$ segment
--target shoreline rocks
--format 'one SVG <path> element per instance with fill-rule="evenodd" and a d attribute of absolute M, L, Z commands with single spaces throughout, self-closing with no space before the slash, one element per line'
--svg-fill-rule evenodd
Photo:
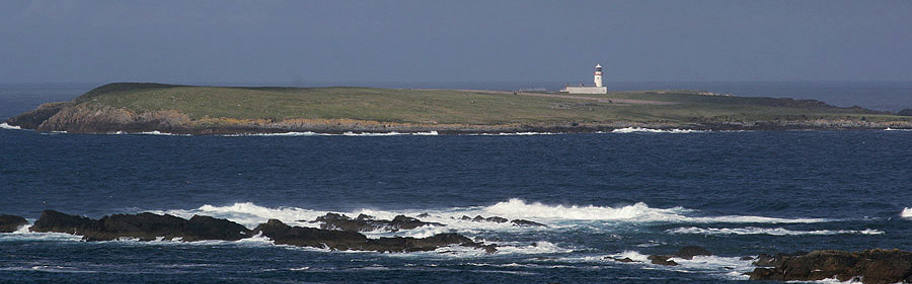
<path fill-rule="evenodd" d="M 866 284 L 879 284 L 903 282 L 907 283 L 912 282 L 912 252 L 897 250 L 874 249 L 863 251 L 851 252 L 835 250 L 827 250 L 815 251 L 802 255 L 778 255 L 769 261 L 762 262 L 758 261 L 758 265 L 766 265 L 770 266 L 757 268 L 749 274 L 751 280 L 802 281 L 812 281 L 835 278 L 840 281 L 859 280 Z"/>
<path fill-rule="evenodd" d="M 266 223 L 258 225 L 253 231 L 271 239 L 277 244 L 282 244 L 306 247 L 325 248 L 335 250 L 353 250 L 387 252 L 405 252 L 430 251 L 443 247 L 454 245 L 482 249 L 489 253 L 496 252 L 496 246 L 477 243 L 466 237 L 455 233 L 444 233 L 425 238 L 400 237 L 371 239 L 362 234 L 350 231 L 328 230 L 287 225 L 276 219 L 270 219 Z"/>
<path fill-rule="evenodd" d="M 702 247 L 698 246 L 684 246 L 678 250 L 675 254 L 669 255 L 652 255 L 647 258 L 653 264 L 672 266 L 680 265 L 678 263 L 670 259 L 674 258 L 678 258 L 688 260 L 692 260 L 696 256 L 709 256 L 713 255 L 710 251 Z"/>
<path fill-rule="evenodd" d="M 20 216 L 3 214 L 0 214 L 0 233 L 6 233 L 15 232 L 20 227 L 28 224 L 28 221 L 24 218 Z"/>
<path fill-rule="evenodd" d="M 391 220 L 376 219 L 373 216 L 362 214 L 353 219 L 343 214 L 332 213 L 328 213 L 323 216 L 318 217 L 309 223 L 321 223 L 320 229 L 329 230 L 337 230 L 355 232 L 366 232 L 378 230 L 385 230 L 391 232 L 396 232 L 403 229 L 412 229 L 423 226 L 445 226 L 444 224 L 432 222 L 424 222 L 418 219 L 401 215 L 397 215 Z"/>
<path fill-rule="evenodd" d="M 528 227 L 547 227 L 547 225 L 540 223 L 523 219 L 515 219 L 511 220 L 498 216 L 493 216 L 485 218 L 479 214 L 474 218 L 464 215 L 458 219 L 465 221 L 480 222 L 485 222 L 504 223 L 509 222 L 513 224 L 513 226 Z"/>
<path fill-rule="evenodd" d="M 142 241 L 149 241 L 159 238 L 170 240 L 177 239 L 184 241 L 217 240 L 235 241 L 253 236 L 250 230 L 240 224 L 223 219 L 196 215 L 188 220 L 168 214 L 159 215 L 152 213 L 126 214 L 117 214 L 105 216 L 98 220 L 91 219 L 86 217 L 71 215 L 51 210 L 45 210 L 29 231 L 34 232 L 55 232 L 82 235 L 85 241 L 99 241 L 114 240 L 120 238 L 136 238 Z"/>
<path fill-rule="evenodd" d="M 105 241 L 123 238 L 134 238 L 144 242 L 159 239 L 189 241 L 216 240 L 235 241 L 252 237 L 260 234 L 269 238 L 276 244 L 281 244 L 337 250 L 351 250 L 385 252 L 403 252 L 432 251 L 440 248 L 454 245 L 484 250 L 488 253 L 496 252 L 496 245 L 477 242 L 457 233 L 444 233 L 425 238 L 398 237 L 371 239 L 355 231 L 322 229 L 287 225 L 278 220 L 272 219 L 251 230 L 235 222 L 208 216 L 195 215 L 188 220 L 173 215 L 148 213 L 108 215 L 96 220 L 86 217 L 67 214 L 52 210 L 45 210 L 39 218 L 29 229 L 33 232 L 54 232 L 81 235 L 85 241 Z M 421 224 L 433 224 L 403 216 L 392 221 L 361 218 L 400 229 Z M 358 223 L 348 229 L 358 229 L 362 225 L 372 226 L 376 223 Z M 329 213 L 330 218 L 345 216 Z M 18 222 L 16 218 L 10 218 L 14 224 Z"/>

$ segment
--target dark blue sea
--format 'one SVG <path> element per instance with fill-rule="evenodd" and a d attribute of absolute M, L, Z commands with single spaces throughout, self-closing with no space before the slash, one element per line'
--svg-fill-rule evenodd
<path fill-rule="evenodd" d="M 433 252 L 411 253 L 344 252 L 274 245 L 264 236 L 235 242 L 134 241 L 83 242 L 78 236 L 20 231 L 0 235 L 0 282 L 282 282 L 329 283 L 345 282 L 532 283 L 711 283 L 743 281 L 754 266 L 743 256 L 824 249 L 857 250 L 875 248 L 912 248 L 912 131 L 888 130 L 846 131 L 750 131 L 746 132 L 636 131 L 590 134 L 444 136 L 422 135 L 370 135 L 330 136 L 307 134 L 276 136 L 181 136 L 158 134 L 90 135 L 38 132 L 0 128 L 0 213 L 20 215 L 34 222 L 44 208 L 96 218 L 113 213 L 155 212 L 187 217 L 197 214 L 226 218 L 251 227 L 272 217 L 298 226 L 316 226 L 305 221 L 326 213 L 367 214 L 387 219 L 400 215 L 430 214 L 422 219 L 447 225 L 394 232 L 370 232 L 368 237 L 397 236 L 423 237 L 453 231 L 501 247 L 494 255 L 467 248 L 444 248 Z M 10 116 L 53 98 L 73 98 L 92 86 L 3 87 L 1 113 Z M 672 267 L 641 263 L 621 263 L 609 259 L 623 257 L 644 261 L 648 254 L 670 254 L 687 245 L 703 246 L 715 255 L 699 256 Z M 520 218 L 548 224 L 546 229 L 457 220 L 464 214 Z"/>

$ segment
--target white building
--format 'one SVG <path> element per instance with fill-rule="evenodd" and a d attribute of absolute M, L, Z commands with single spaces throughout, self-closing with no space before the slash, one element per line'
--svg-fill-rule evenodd
<path fill-rule="evenodd" d="M 568 85 L 559 92 L 574 94 L 607 94 L 607 87 L 603 87 L 602 72 L 602 67 L 599 63 L 595 66 L 594 79 L 594 87 L 586 86 L 582 85 L 574 87 Z"/>

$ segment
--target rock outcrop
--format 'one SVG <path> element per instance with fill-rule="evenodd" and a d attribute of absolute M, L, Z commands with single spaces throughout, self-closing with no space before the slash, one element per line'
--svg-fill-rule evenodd
<path fill-rule="evenodd" d="M 270 238 L 277 244 L 282 244 L 306 247 L 326 248 L 336 250 L 354 250 L 388 252 L 402 252 L 431 251 L 441 247 L 455 245 L 483 249 L 490 253 L 496 252 L 496 246 L 477 243 L 466 237 L 455 233 L 444 233 L 425 238 L 400 237 L 388 238 L 370 239 L 362 234 L 351 231 L 327 230 L 287 225 L 278 220 L 273 219 L 254 228 L 254 232 Z"/>
<path fill-rule="evenodd" d="M 20 227 L 28 224 L 28 221 L 24 218 L 20 216 L 0 214 L 0 233 L 7 233 L 16 231 Z"/>
<path fill-rule="evenodd" d="M 699 246 L 685 246 L 678 250 L 675 256 L 683 259 L 691 260 L 695 256 L 710 256 L 713 254 L 708 250 Z"/>
<path fill-rule="evenodd" d="M 835 278 L 840 281 L 859 280 L 867 284 L 894 283 L 903 282 L 907 283 L 912 282 L 912 252 L 896 250 L 889 250 L 876 249 L 864 251 L 852 252 L 832 250 L 814 251 L 804 255 L 792 256 L 781 255 L 773 258 L 761 256 L 758 261 L 758 265 L 769 265 L 773 266 L 756 268 L 750 275 L 750 280 L 807 281 L 812 281 Z"/>
<path fill-rule="evenodd" d="M 647 258 L 653 264 L 671 266 L 675 266 L 679 265 L 678 263 L 670 259 L 674 257 L 675 256 L 665 255 L 652 255 Z"/>
<path fill-rule="evenodd" d="M 547 225 L 540 223 L 532 221 L 521 219 L 516 219 L 510 220 L 502 217 L 496 216 L 492 216 L 486 218 L 480 215 L 473 218 L 468 216 L 463 215 L 460 220 L 476 222 L 487 222 L 502 223 L 511 222 L 514 226 L 529 227 L 547 227 Z"/>
<path fill-rule="evenodd" d="M 136 113 L 126 109 L 88 103 L 62 108 L 35 128 L 40 131 L 55 131 L 59 130 L 78 133 L 102 133 L 119 131 L 136 132 L 157 130 L 166 131 L 173 131 L 187 126 L 191 120 L 187 115 L 174 111 L 167 110 L 150 112 Z"/>
<path fill-rule="evenodd" d="M 226 240 L 231 241 L 238 240 L 252 236 L 249 229 L 239 224 L 223 219 L 219 219 L 207 216 L 194 216 L 188 220 L 167 214 L 161 215 L 150 213 L 128 214 L 115 214 L 96 220 L 85 217 L 66 214 L 51 210 L 45 210 L 40 217 L 30 229 L 34 232 L 56 232 L 82 235 L 85 240 L 92 241 L 114 240 L 120 238 L 136 238 L 142 241 L 147 241 L 161 238 L 170 240 L 179 238 L 184 241 L 215 240 Z"/>
<path fill-rule="evenodd" d="M 62 102 L 57 102 L 55 103 L 46 103 L 41 105 L 36 109 L 16 116 L 11 118 L 7 121 L 8 124 L 18 126 L 27 129 L 36 129 L 44 122 L 59 112 L 63 109 L 72 105 L 72 103 Z"/>
<path fill-rule="evenodd" d="M 188 241 L 217 240 L 233 241 L 247 238 L 260 234 L 272 239 L 274 243 L 306 247 L 326 248 L 334 250 L 352 250 L 386 252 L 402 252 L 431 251 L 444 247 L 456 245 L 484 250 L 489 253 L 496 252 L 496 246 L 479 243 L 459 234 L 453 233 L 444 233 L 425 238 L 399 237 L 371 239 L 355 231 L 335 230 L 289 226 L 278 220 L 272 219 L 252 230 L 232 221 L 205 216 L 195 215 L 189 220 L 166 214 L 161 215 L 152 213 L 126 214 L 116 214 L 103 217 L 97 220 L 81 216 L 71 215 L 51 210 L 46 210 L 30 229 L 34 232 L 55 232 L 81 235 L 85 241 L 96 241 L 115 240 L 121 238 L 133 238 L 143 241 L 160 239 Z M 414 225 L 414 218 L 400 219 L 386 222 L 402 225 L 409 224 Z"/>
<path fill-rule="evenodd" d="M 711 256 L 712 254 L 710 251 L 702 247 L 696 246 L 686 246 L 679 249 L 675 254 L 671 255 L 652 255 L 648 257 L 652 264 L 675 266 L 679 264 L 671 258 L 677 258 L 681 259 L 690 260 L 697 256 Z"/>
<path fill-rule="evenodd" d="M 353 232 L 366 232 L 380 230 L 394 232 L 405 229 L 412 229 L 423 226 L 445 226 L 444 224 L 432 222 L 424 222 L 418 219 L 401 215 L 396 216 L 391 220 L 375 219 L 373 216 L 362 214 L 353 219 L 343 214 L 331 213 L 327 213 L 326 215 L 318 217 L 310 223 L 321 223 L 320 228 L 326 230 L 337 230 Z"/>

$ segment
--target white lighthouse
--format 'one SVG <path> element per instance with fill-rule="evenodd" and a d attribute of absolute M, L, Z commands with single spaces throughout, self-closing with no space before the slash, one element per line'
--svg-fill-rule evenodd
<path fill-rule="evenodd" d="M 594 78 L 594 86 L 585 86 L 580 82 L 579 86 L 571 86 L 568 84 L 559 92 L 574 94 L 607 94 L 607 87 L 603 86 L 602 70 L 602 66 L 598 63 L 595 67 Z"/>
<path fill-rule="evenodd" d="M 595 67 L 594 78 L 594 82 L 595 86 L 600 88 L 603 87 L 602 72 L 602 66 L 598 63 Z"/>

